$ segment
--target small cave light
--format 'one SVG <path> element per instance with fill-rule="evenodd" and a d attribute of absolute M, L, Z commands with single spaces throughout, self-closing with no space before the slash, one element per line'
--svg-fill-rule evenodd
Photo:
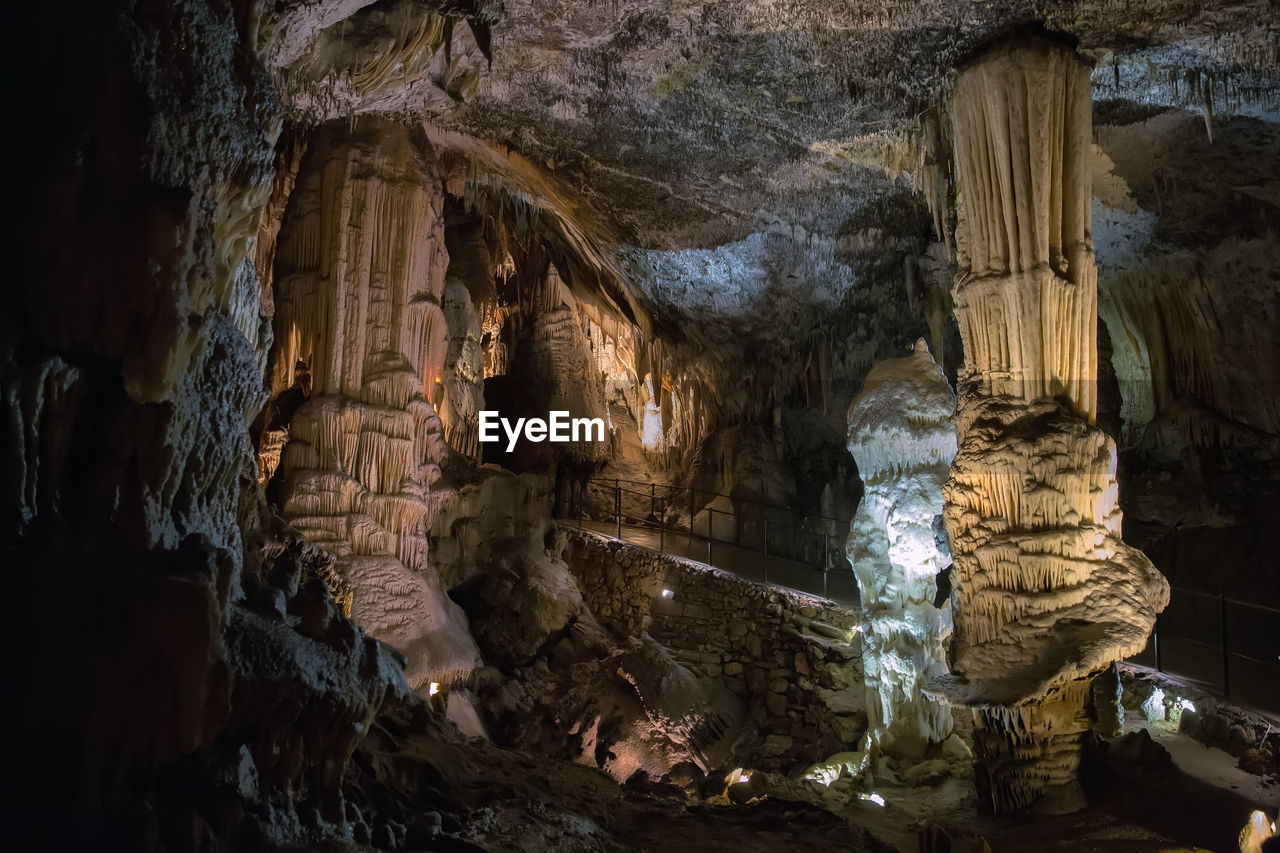
<path fill-rule="evenodd" d="M 663 588 L 661 595 L 664 599 L 674 599 L 674 592 L 670 589 Z"/>
<path fill-rule="evenodd" d="M 436 696 L 439 692 L 439 683 L 435 682 L 430 682 L 428 692 L 430 696 Z"/>
<path fill-rule="evenodd" d="M 859 798 L 864 801 L 868 801 L 882 807 L 885 806 L 885 800 L 880 794 L 872 792 L 874 793 L 867 794 L 863 793 L 859 794 Z"/>
<path fill-rule="evenodd" d="M 749 782 L 752 776 L 751 771 L 740 768 L 736 768 L 728 776 L 727 784 L 732 785 Z"/>
<path fill-rule="evenodd" d="M 1177 703 L 1179 708 L 1184 711 L 1189 711 L 1194 713 L 1196 711 L 1196 707 L 1192 701 L 1185 698 L 1180 698 Z"/>

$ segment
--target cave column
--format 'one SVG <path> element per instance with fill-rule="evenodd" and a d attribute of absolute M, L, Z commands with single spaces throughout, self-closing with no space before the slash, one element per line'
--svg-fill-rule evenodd
<path fill-rule="evenodd" d="M 951 416 L 956 400 L 941 369 L 935 363 L 923 338 L 918 341 L 911 356 L 881 362 L 868 375 L 848 412 L 848 445 L 866 489 L 850 527 L 847 552 L 861 591 L 863 614 L 863 665 L 869 720 L 869 752 L 874 761 L 882 755 L 911 760 L 923 759 L 930 744 L 942 743 L 952 732 L 952 713 L 946 703 L 920 693 L 922 679 L 946 672 L 944 644 L 951 631 L 951 610 L 935 606 L 937 574 L 948 565 L 949 555 L 935 532 L 935 520 L 942 512 L 942 491 L 957 444 Z"/>
<path fill-rule="evenodd" d="M 465 305 L 448 303 L 442 190 L 429 142 L 421 132 L 387 120 L 363 117 L 352 125 L 334 122 L 319 129 L 303 163 L 281 227 L 275 268 L 277 361 L 274 369 L 275 421 L 288 432 L 272 491 L 288 520 L 311 541 L 333 554 L 337 572 L 352 588 L 351 616 L 373 636 L 399 649 L 407 658 L 406 675 L 415 690 L 463 679 L 482 663 L 461 609 L 446 596 L 440 576 L 428 558 L 428 532 L 438 505 L 430 490 L 448 456 L 444 429 L 434 404 L 444 396 L 441 380 L 449 348 L 449 313 L 463 335 L 470 320 Z M 286 407 L 287 389 L 311 389 Z M 296 373 L 310 370 L 311 384 L 298 386 Z"/>
<path fill-rule="evenodd" d="M 965 352 L 955 418 L 960 445 L 944 494 L 944 516 L 953 558 L 954 637 L 950 654 L 953 675 L 932 679 L 931 688 L 974 711 L 979 805 L 1000 813 L 1034 805 L 1046 811 L 1070 811 L 1082 805 L 1077 778 L 1082 746 L 1093 719 L 1089 686 L 1093 676 L 1113 661 L 1142 651 L 1157 614 L 1168 601 L 1168 586 L 1143 554 L 1121 542 L 1114 442 L 1095 426 L 1097 275 L 1090 232 L 1091 81 L 1089 67 L 1071 48 L 1028 36 L 989 51 L 959 73 L 950 105 L 957 190 L 958 266 L 952 292 Z"/>

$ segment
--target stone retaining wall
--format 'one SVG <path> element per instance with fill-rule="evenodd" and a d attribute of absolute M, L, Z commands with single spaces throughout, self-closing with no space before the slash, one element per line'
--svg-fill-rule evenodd
<path fill-rule="evenodd" d="M 744 765 L 791 773 L 835 753 L 855 748 L 867 726 L 861 657 L 860 610 L 805 594 L 753 582 L 689 560 L 629 545 L 590 531 L 562 529 L 567 541 L 564 559 L 575 576 L 584 599 L 603 626 L 623 636 L 651 635 L 696 674 L 717 678 L 748 703 L 755 733 L 742 738 L 738 756 Z"/>

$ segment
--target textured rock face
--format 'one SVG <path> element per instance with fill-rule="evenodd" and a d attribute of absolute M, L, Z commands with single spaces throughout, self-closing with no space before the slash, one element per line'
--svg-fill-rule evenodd
<path fill-rule="evenodd" d="M 17 601 L 9 628 L 32 641 L 7 647 L 5 667 L 29 694 L 13 726 L 27 735 L 5 741 L 5 764 L 25 781 L 15 807 L 29 818 L 12 828 L 11 844 L 49 849 L 209 849 L 215 835 L 235 845 L 300 839 L 299 816 L 316 809 L 315 836 L 342 834 L 341 782 L 352 750 L 373 717 L 394 700 L 412 700 L 395 657 L 335 609 L 323 581 L 308 571 L 324 557 L 287 541 L 296 538 L 260 509 L 247 427 L 263 404 L 263 367 L 272 336 L 255 255 L 269 256 L 273 232 L 258 221 L 272 191 L 273 150 L 281 125 L 269 78 L 229 5 L 175 2 L 162 4 L 78 3 L 35 8 L 22 63 L 44 83 L 25 92 L 52 109 L 40 135 L 25 142 L 16 197 L 29 211 L 17 241 L 14 309 L 0 329 L 4 366 L 2 550 Z"/>
<path fill-rule="evenodd" d="M 276 258 L 276 324 L 280 341 L 275 377 L 277 393 L 296 386 L 297 371 L 310 367 L 312 396 L 293 413 L 280 465 L 281 507 L 301 532 L 338 558 L 338 572 L 353 586 L 352 616 L 375 636 L 400 649 L 410 661 L 408 675 L 414 688 L 464 677 L 481 661 L 462 612 L 447 596 L 428 560 L 428 529 L 434 517 L 429 490 L 448 451 L 430 395 L 440 396 L 439 376 L 449 348 L 447 319 L 441 305 L 447 262 L 444 245 L 441 190 L 425 137 L 397 124 L 365 118 L 350 132 L 331 125 L 319 132 L 311 147 L 286 214 Z"/>
<path fill-rule="evenodd" d="M 550 160 L 608 205 L 639 245 L 675 249 L 715 246 L 742 238 L 771 222 L 832 238 L 848 212 L 889 187 L 884 168 L 900 162 L 904 127 L 933 100 L 939 85 L 968 51 L 1014 24 L 1038 19 L 1054 30 L 1079 35 L 1083 48 L 1112 66 L 1099 69 L 1099 87 L 1123 86 L 1123 96 L 1139 102 L 1184 104 L 1199 110 L 1201 92 L 1221 112 L 1227 110 L 1227 82 L 1235 78 L 1238 99 L 1267 100 L 1277 55 L 1268 0 L 1029 2 L 1025 0 L 853 0 L 839 4 L 820 0 L 694 0 L 676 5 L 660 0 L 633 0 L 624 6 L 563 0 L 506 0 L 504 19 L 496 31 L 494 62 L 457 118 L 478 134 L 504 138 L 534 161 Z M 1218 85 L 1193 88 L 1187 77 L 1208 69 L 1232 69 Z"/>
<path fill-rule="evenodd" d="M 25 780 L 16 808 L 32 816 L 15 834 L 47 833 L 36 846 L 52 846 L 145 789 L 155 768 L 212 743 L 227 719 L 232 683 L 221 638 L 231 599 L 238 595 L 242 562 L 241 487 L 248 456 L 246 422 L 261 404 L 260 356 L 269 340 L 258 315 L 258 279 L 246 257 L 270 180 L 271 149 L 279 128 L 278 111 L 259 97 L 269 83 L 256 62 L 236 60 L 234 23 L 205 4 L 178 3 L 126 13 L 112 3 L 35 9 L 16 61 L 42 82 L 21 94 L 47 110 L 41 135 L 13 142 L 23 167 L 11 191 L 28 213 L 11 236 L 15 271 L 4 287 L 11 309 L 0 326 L 0 351 L 4 352 L 0 471 L 0 551 L 12 577 L 12 631 L 32 641 L 6 647 L 5 666 L 31 699 L 17 706 L 19 738 L 6 738 L 4 762 Z"/>
<path fill-rule="evenodd" d="M 1280 225 L 1280 210 L 1269 189 L 1280 129 L 1274 122 L 1226 114 L 1220 103 L 1211 144 L 1199 114 L 1172 110 L 1137 123 L 1123 116 L 1098 118 L 1097 140 L 1114 164 L 1112 177 L 1124 194 L 1107 200 L 1101 224 L 1095 202 L 1095 230 L 1124 250 L 1107 255 L 1099 243 L 1100 316 L 1109 328 L 1121 422 L 1117 428 L 1126 540 L 1142 548 L 1175 587 L 1225 593 L 1253 601 L 1274 603 L 1280 596 L 1280 578 L 1256 568 L 1280 563 L 1280 530 L 1271 521 L 1280 505 L 1280 408 L 1280 288 L 1280 251 L 1271 236 Z M 1158 181 L 1156 175 L 1178 175 L 1171 185 Z"/>
<path fill-rule="evenodd" d="M 584 327 L 589 327 L 590 307 L 579 300 L 554 266 L 550 266 L 529 304 L 528 315 L 518 326 L 520 336 L 514 349 L 510 370 L 513 406 L 517 417 L 546 417 L 550 410 L 568 411 L 573 418 L 598 418 L 607 425 L 611 422 L 606 407 L 604 377 Z M 582 440 L 559 444 L 543 443 L 535 444 L 522 439 L 507 465 L 517 470 L 553 471 L 557 460 L 566 457 L 579 464 L 597 464 L 608 457 L 610 445 L 606 442 Z"/>
<path fill-rule="evenodd" d="M 853 749 L 866 731 L 868 715 L 860 675 L 860 612 L 797 593 L 767 587 L 682 559 L 629 546 L 617 547 L 596 533 L 569 531 L 565 558 L 585 601 L 601 625 L 619 635 L 643 640 L 643 654 L 632 653 L 622 662 L 643 705 L 680 721 L 681 743 L 693 742 L 699 764 L 709 768 L 707 757 L 738 766 L 788 773 L 824 758 Z M 602 738 L 615 728 L 601 723 Z M 661 721 L 653 733 L 665 738 Z M 661 595 L 663 588 L 673 591 L 670 599 Z"/>
<path fill-rule="evenodd" d="M 882 230 L 886 197 L 902 200 L 902 128 L 965 44 L 1049 4 L 1052 25 L 1077 23 L 1092 45 L 1214 35 L 1183 53 L 1273 69 L 1275 37 L 1240 51 L 1241 35 L 1269 24 L 1267 0 L 1128 4 L 949 0 L 831 4 L 823 0 L 559 5 L 510 0 L 495 67 L 486 64 L 498 3 L 466 0 L 75 0 L 14 6 L 15 64 L 32 83 L 15 87 L 11 113 L 41 118 L 11 136 L 14 226 L 0 337 L 0 559 L 9 571 L 5 670 L 19 718 L 4 741 L 4 766 L 21 782 L 5 838 L 16 848 L 169 850 L 441 847 L 440 788 L 470 799 L 446 811 L 449 830 L 501 849 L 657 849 L 677 837 L 702 848 L 769 849 L 795 841 L 796 810 L 779 802 L 719 815 L 673 807 L 674 818 L 601 778 L 452 740 L 407 686 L 399 654 L 365 635 L 328 592 L 326 558 L 263 510 L 245 432 L 264 401 L 263 374 L 275 338 L 273 393 L 296 392 L 287 420 L 294 440 L 280 479 L 293 519 L 337 558 L 357 618 L 410 655 L 414 684 L 464 673 L 478 656 L 445 593 L 491 563 L 484 641 L 511 656 L 555 661 L 559 681 L 529 672 L 541 708 L 577 710 L 627 694 L 640 735 L 676 732 L 679 749 L 624 756 L 616 772 L 696 757 L 708 715 L 690 681 L 720 678 L 764 719 L 755 753 L 777 768 L 859 739 L 865 726 L 852 625 L 717 577 L 685 611 L 654 620 L 674 655 L 649 640 L 621 654 L 583 614 L 562 566 L 519 550 L 542 540 L 548 503 L 543 485 L 457 463 L 448 448 L 470 457 L 483 377 L 508 373 L 518 336 L 502 342 L 502 312 L 550 283 L 543 254 L 502 306 L 491 293 L 494 266 L 547 240 L 573 299 L 544 300 L 520 330 L 541 364 L 536 377 L 571 399 L 596 399 L 592 359 L 658 446 L 692 453 L 718 427 L 727 433 L 699 459 L 714 476 L 761 491 L 779 482 L 788 452 L 816 472 L 844 453 L 843 402 L 876 356 L 914 337 L 919 229 L 913 214 Z M 672 341 L 700 338 L 702 306 L 682 302 L 664 331 L 623 294 L 609 311 L 584 296 L 608 246 L 572 229 L 538 235 L 539 207 L 508 187 L 483 237 L 508 229 L 468 271 L 443 264 L 440 183 L 472 202 L 478 185 L 502 183 L 487 167 L 445 177 L 418 133 L 423 113 L 518 147 L 535 179 L 555 171 L 605 198 L 637 243 L 675 249 L 750 236 L 717 253 L 692 252 L 663 287 L 704 265 L 711 304 L 729 288 L 760 292 L 751 318 L 718 318 L 715 341 L 699 353 Z M 1116 288 L 1117 322 L 1185 381 L 1151 408 L 1168 417 L 1197 395 L 1252 429 L 1276 431 L 1275 397 L 1220 390 L 1273 362 L 1267 350 L 1199 334 L 1252 315 L 1250 330 L 1276 327 L 1267 301 L 1229 302 L 1237 274 L 1270 284 L 1277 260 L 1261 231 L 1243 251 L 1224 245 L 1216 282 L 1178 288 L 1161 269 Z M 1075 734 L 1063 720 L 1082 700 L 1075 680 L 1024 706 L 983 706 L 988 763 L 1046 753 L 1041 740 L 1009 741 L 1010 728 L 1062 730 L 1044 779 L 1070 772 Z M 1087 436 L 1010 452 L 1097 460 L 1088 478 L 1050 477 L 1069 493 L 1099 490 L 1097 513 L 1114 529 L 1107 444 Z M 1142 102 L 1177 103 L 1182 59 L 1149 52 L 1140 64 L 1114 59 L 1115 86 Z M 651 615 L 652 593 L 614 589 L 607 569 L 583 593 L 625 623 Z M 845 248 L 890 271 L 815 301 L 795 297 L 816 280 L 848 284 Z M 1018 421 L 1016 405 L 970 428 L 1071 430 L 1072 415 Z M 1253 200 L 1265 227 L 1274 192 L 1269 173 L 1218 188 Z M 585 719 L 576 753 L 607 764 L 609 735 Z M 1096 549 L 1119 590 L 1136 571 L 1104 535 Z M 806 827 L 812 849 L 849 849 L 847 825 Z M 1219 80 L 1184 87 L 1209 114 L 1233 98 Z M 1067 614 L 1085 621 L 1113 611 L 1109 596 L 1091 594 Z M 748 287 L 709 256 L 735 255 L 760 268 Z M 668 565 L 632 557 L 622 578 L 660 579 Z M 1240 431 L 1193 416 L 1179 421 L 1196 438 Z M 605 649 L 585 683 L 575 656 Z M 804 444 L 815 424 L 827 432 L 823 456 Z M 1028 648 L 1043 634 L 1030 617 L 1018 621 Z M 930 302 L 927 321 L 939 340 L 943 301 Z M 367 110 L 401 117 L 405 126 L 357 118 Z M 525 723 L 523 696 L 507 719 Z M 608 679 L 620 692 L 590 695 Z M 1159 329 L 1147 299 L 1158 292 Z M 1088 653 L 1117 645 L 1107 634 Z"/>
<path fill-rule="evenodd" d="M 941 743 L 952 731 L 951 711 L 945 702 L 920 694 L 925 679 L 946 673 L 944 644 L 951 632 L 951 609 L 935 607 L 936 576 L 951 560 L 938 528 L 943 506 L 942 490 L 956 447 L 955 429 L 950 420 L 956 399 L 922 338 L 911 356 L 884 362 L 873 368 L 849 409 L 849 448 L 864 482 L 865 494 L 851 525 L 847 551 L 861 590 L 864 613 L 863 666 L 868 695 L 869 731 L 873 747 L 891 756 L 920 759 L 930 743 Z"/>
<path fill-rule="evenodd" d="M 317 123 L 363 111 L 387 114 L 446 112 L 473 90 L 489 49 L 489 24 L 497 15 L 486 0 L 434 4 L 417 0 L 394 0 L 379 3 L 360 0 L 306 0 L 272 7 L 247 4 L 253 35 L 265 38 L 264 55 L 292 118 L 300 122 Z"/>
<path fill-rule="evenodd" d="M 955 632 L 952 648 L 953 696 L 975 707 L 979 794 L 987 807 L 999 811 L 1021 808 L 1045 797 L 1045 808 L 1078 808 L 1076 772 L 1081 739 L 1088 726 L 1089 677 L 1112 661 L 1141 651 L 1157 614 L 1168 601 L 1168 586 L 1142 553 L 1120 542 L 1115 443 L 1093 424 L 1096 408 L 1096 275 L 1090 235 L 1088 151 L 1090 122 L 1089 69 L 1071 50 L 1042 41 L 1023 41 L 987 54 L 958 76 L 951 108 L 957 181 L 959 272 L 953 291 L 965 352 L 956 421 L 961 443 L 946 489 L 945 518 L 954 560 Z"/>

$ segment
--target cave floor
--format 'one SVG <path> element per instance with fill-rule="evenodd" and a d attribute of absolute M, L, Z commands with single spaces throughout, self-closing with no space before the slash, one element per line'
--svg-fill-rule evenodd
<path fill-rule="evenodd" d="M 1280 782 L 1266 780 L 1239 769 L 1229 753 L 1202 744 L 1165 722 L 1149 723 L 1133 711 L 1126 715 L 1126 731 L 1130 736 L 1144 729 L 1154 743 L 1168 751 L 1169 763 L 1162 762 L 1157 749 L 1140 749 L 1141 741 L 1131 737 L 1127 746 L 1112 747 L 1085 781 L 1090 805 L 1083 811 L 1068 815 L 1020 815 L 997 818 L 977 812 L 970 779 L 949 779 L 935 788 L 879 788 L 887 804 L 882 808 L 868 802 L 856 802 L 841 815 L 902 851 L 919 851 L 916 828 L 924 820 L 947 828 L 960 844 L 956 849 L 967 849 L 960 840 L 975 832 L 987 841 L 994 853 L 1040 850 L 1089 851 L 1135 851 L 1208 850 L 1223 853 L 1236 853 L 1238 835 L 1255 808 L 1274 816 L 1280 804 Z"/>

